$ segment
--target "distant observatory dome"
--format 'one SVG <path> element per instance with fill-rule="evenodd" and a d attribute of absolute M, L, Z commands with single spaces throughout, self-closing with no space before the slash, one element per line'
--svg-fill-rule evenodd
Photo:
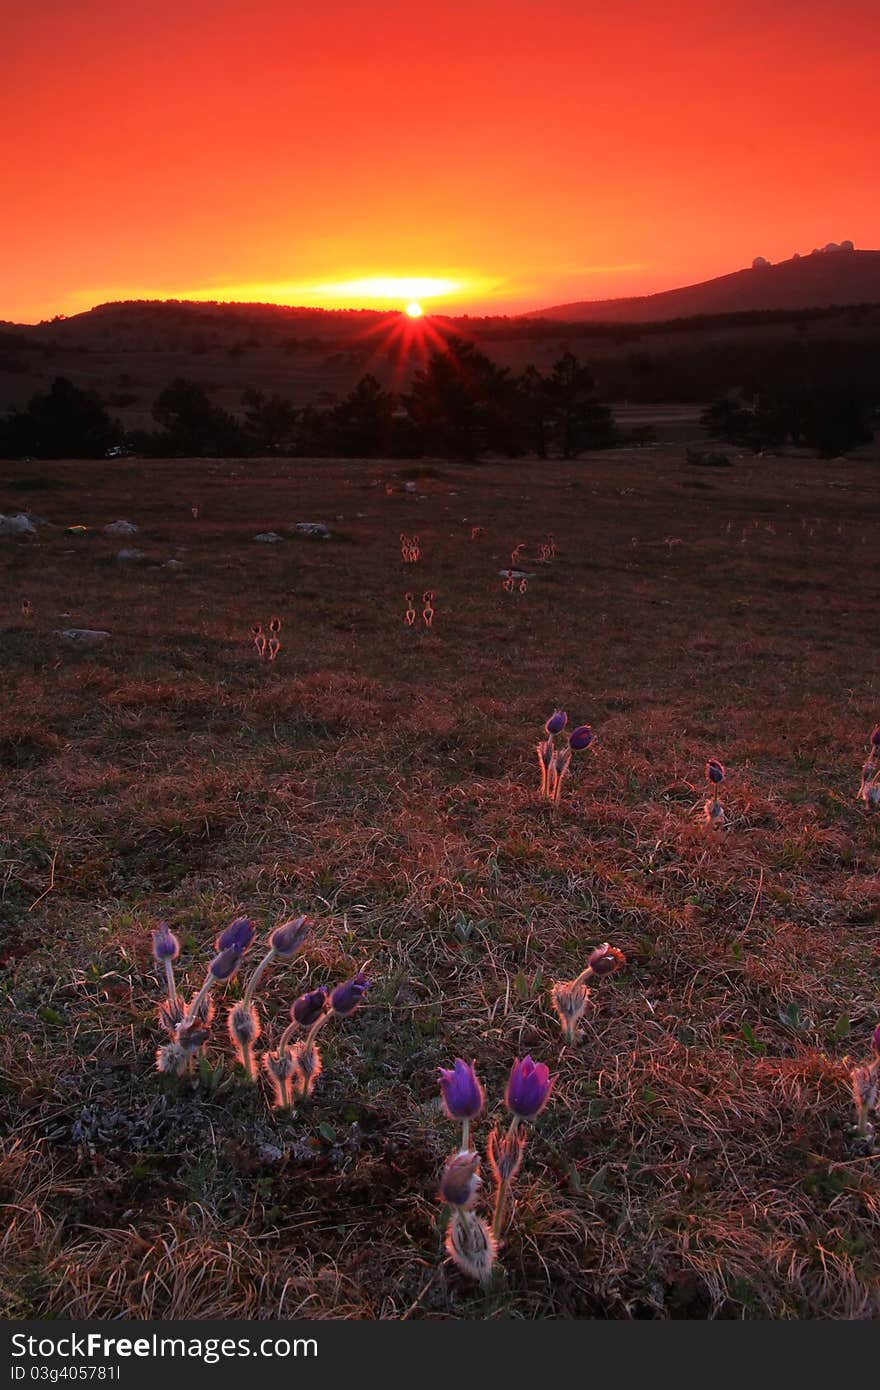
<path fill-rule="evenodd" d="M 825 245 L 823 249 L 825 253 L 832 253 L 838 251 L 840 248 L 837 243 L 830 242 Z"/>
<path fill-rule="evenodd" d="M 753 259 L 752 268 L 755 269 L 768 267 L 770 264 L 769 260 L 762 256 L 757 256 Z"/>
<path fill-rule="evenodd" d="M 793 254 L 792 260 L 797 261 L 801 260 L 801 255 L 798 251 Z"/>
<path fill-rule="evenodd" d="M 842 251 L 851 251 L 855 250 L 853 241 L 845 238 L 839 245 L 839 249 Z"/>

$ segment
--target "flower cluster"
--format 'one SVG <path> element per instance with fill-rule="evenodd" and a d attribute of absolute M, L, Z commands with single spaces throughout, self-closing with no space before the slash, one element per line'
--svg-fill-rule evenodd
<path fill-rule="evenodd" d="M 555 1082 L 546 1065 L 527 1057 L 514 1061 L 503 1099 L 511 1118 L 506 1130 L 497 1122 L 488 1136 L 486 1154 L 493 1187 L 493 1214 L 490 1222 L 476 1211 L 483 1183 L 479 1153 L 469 1145 L 471 1125 L 485 1109 L 485 1094 L 473 1065 L 456 1058 L 452 1069 L 439 1068 L 439 1080 L 443 1107 L 449 1118 L 462 1124 L 461 1147 L 448 1159 L 440 1182 L 440 1196 L 451 1211 L 445 1243 L 448 1254 L 463 1272 L 484 1284 L 489 1283 L 501 1240 L 509 1220 L 512 1186 L 522 1164 L 527 1138 L 523 1123 L 534 1120 L 547 1104 Z"/>
<path fill-rule="evenodd" d="M 157 1070 L 180 1077 L 193 1071 L 196 1060 L 210 1038 L 215 1012 L 211 991 L 235 978 L 256 936 L 257 926 L 250 918 L 238 917 L 216 937 L 214 954 L 201 987 L 187 1004 L 179 994 L 173 966 L 180 956 L 180 941 L 164 922 L 153 932 L 153 956 L 165 973 L 166 996 L 159 1008 L 159 1021 L 170 1040 L 156 1051 Z M 331 1016 L 345 1017 L 354 1012 L 370 983 L 361 972 L 330 991 L 321 986 L 297 998 L 290 1011 L 291 1023 L 282 1034 L 277 1050 L 265 1053 L 262 1063 L 273 1089 L 275 1102 L 280 1108 L 291 1108 L 294 1099 L 311 1095 L 323 1064 L 314 1037 Z M 241 997 L 227 1012 L 228 1033 L 247 1080 L 255 1082 L 259 1074 L 254 1050 L 263 1030 L 256 1002 L 257 987 L 271 964 L 291 962 L 304 944 L 313 923 L 303 914 L 277 925 L 269 934 L 266 951 L 251 973 Z M 304 1035 L 291 1045 L 295 1033 Z"/>
<path fill-rule="evenodd" d="M 880 1101 L 880 1023 L 872 1033 L 872 1047 L 873 1057 L 866 1065 L 853 1067 L 850 1074 L 853 1096 L 856 1108 L 856 1131 L 859 1138 L 872 1144 L 874 1136 L 874 1129 L 869 1119 L 870 1113 L 877 1112 Z"/>
<path fill-rule="evenodd" d="M 545 723 L 545 738 L 536 745 L 540 774 L 539 797 L 559 805 L 563 780 L 568 773 L 573 753 L 587 749 L 594 741 L 595 735 L 590 725 L 581 725 L 574 728 L 568 736 L 567 744 L 557 747 L 557 739 L 563 737 L 568 721 L 567 712 L 558 708 Z"/>
<path fill-rule="evenodd" d="M 867 807 L 872 810 L 880 809 L 880 725 L 876 725 L 870 736 L 868 757 L 862 768 L 861 781 L 857 799 L 864 801 Z"/>
<path fill-rule="evenodd" d="M 578 1023 L 584 1014 L 590 1001 L 591 991 L 587 984 L 588 979 L 599 979 L 614 973 L 627 962 L 622 951 L 604 943 L 591 952 L 585 969 L 573 980 L 555 982 L 551 991 L 551 998 L 567 1042 L 572 1043 L 576 1040 Z"/>

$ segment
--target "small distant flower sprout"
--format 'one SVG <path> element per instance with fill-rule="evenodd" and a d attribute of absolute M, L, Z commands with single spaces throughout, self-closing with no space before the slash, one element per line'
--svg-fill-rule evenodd
<path fill-rule="evenodd" d="M 586 982 L 591 979 L 600 979 L 611 975 L 626 965 L 626 958 L 623 952 L 606 942 L 594 949 L 590 954 L 585 969 L 574 980 L 554 982 L 551 992 L 551 1001 L 559 1019 L 566 1040 L 571 1043 L 575 1042 L 577 1035 L 577 1026 L 586 1011 L 591 999 L 591 991 Z"/>
<path fill-rule="evenodd" d="M 721 831 L 726 823 L 726 817 L 724 809 L 719 799 L 719 788 L 726 778 L 726 769 L 719 759 L 712 757 L 706 763 L 706 776 L 713 790 L 712 798 L 705 803 L 703 809 L 703 818 L 710 828 L 717 831 Z"/>
<path fill-rule="evenodd" d="M 557 746 L 556 739 L 563 734 L 568 722 L 568 713 L 559 708 L 547 720 L 544 727 L 546 736 L 536 746 L 540 775 L 539 797 L 556 805 L 560 802 L 563 782 L 569 771 L 573 753 L 585 749 L 593 742 L 594 735 L 590 725 L 577 726 L 569 735 L 567 745 Z"/>

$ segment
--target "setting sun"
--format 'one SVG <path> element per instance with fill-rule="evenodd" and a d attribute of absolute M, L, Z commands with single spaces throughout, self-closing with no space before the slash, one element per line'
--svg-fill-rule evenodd
<path fill-rule="evenodd" d="M 408 316 L 414 319 L 420 318 L 423 314 L 423 310 L 420 304 L 416 302 L 411 302 L 406 307 L 405 311 Z"/>

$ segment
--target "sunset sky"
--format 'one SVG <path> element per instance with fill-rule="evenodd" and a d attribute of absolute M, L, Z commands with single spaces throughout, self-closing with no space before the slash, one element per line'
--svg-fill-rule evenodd
<path fill-rule="evenodd" d="M 4 209 L 0 222 L 0 319 L 30 321 L 120 298 L 212 298 L 337 305 L 401 304 L 413 297 L 444 310 L 508 312 L 572 300 L 651 292 L 740 268 L 758 254 L 777 260 L 847 236 L 859 247 L 880 247 L 880 194 L 875 169 L 880 96 L 875 75 L 880 24 L 878 0 L 779 2 L 683 0 L 459 0 L 377 3 L 367 0 L 154 0 L 137 6 L 115 0 L 0 0 L 0 137 Z M 374 284 L 408 279 L 433 285 Z"/>

